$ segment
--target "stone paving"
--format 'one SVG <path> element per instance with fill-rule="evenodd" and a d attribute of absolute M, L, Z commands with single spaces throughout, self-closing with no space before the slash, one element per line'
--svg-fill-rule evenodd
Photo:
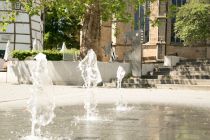
<path fill-rule="evenodd" d="M 198 108 L 180 107 L 174 106 L 152 105 L 135 105 L 133 109 L 129 111 L 125 112 L 118 112 L 114 110 L 114 105 L 99 105 L 98 109 L 101 120 L 97 121 L 75 121 L 75 116 L 80 116 L 81 118 L 84 114 L 84 110 L 82 106 L 69 106 L 59 107 L 55 109 L 56 117 L 53 123 L 42 129 L 42 134 L 46 137 L 50 137 L 54 140 L 125 140 L 208 140 L 210 136 L 210 111 L 205 109 Z M 12 140 L 16 140 L 29 134 L 30 132 L 30 114 L 25 110 L 12 110 L 8 111 L 0 111 L 0 135 L 0 140 L 6 140 L 10 139 Z"/>
<path fill-rule="evenodd" d="M 182 105 L 187 106 L 206 107 L 210 108 L 210 90 L 191 90 L 181 89 L 177 90 L 163 89 L 123 89 L 119 90 L 115 88 L 94 88 L 95 97 L 99 104 L 114 104 L 118 100 L 121 93 L 123 94 L 128 103 L 140 104 L 141 103 L 169 104 Z M 0 109 L 9 108 L 24 108 L 26 105 L 26 103 L 31 94 L 31 90 L 32 86 L 28 85 L 18 85 L 4 84 L 0 84 Z M 47 92 L 52 92 L 55 96 L 55 101 L 57 106 L 82 104 L 86 96 L 85 91 L 82 87 L 62 86 L 51 86 L 45 88 Z"/>
<path fill-rule="evenodd" d="M 99 88 L 94 90 L 96 99 L 98 102 L 98 107 L 99 115 L 103 120 L 94 122 L 80 121 L 74 121 L 76 116 L 82 117 L 85 112 L 82 105 L 85 98 L 85 90 L 80 87 L 60 86 L 54 86 L 46 88 L 46 91 L 54 93 L 57 107 L 55 111 L 56 117 L 53 123 L 43 129 L 43 136 L 52 136 L 53 140 L 123 140 L 208 140 L 210 137 L 210 92 L 206 90 L 177 90 L 155 89 L 123 89 L 119 90 L 115 89 Z M 0 140 L 16 140 L 30 133 L 30 115 L 26 110 L 26 102 L 30 96 L 30 90 L 31 86 L 27 85 L 18 85 L 0 84 Z M 121 93 L 124 95 L 124 99 L 129 103 L 129 106 L 134 106 L 133 110 L 125 112 L 118 112 L 114 110 L 115 104 Z"/>

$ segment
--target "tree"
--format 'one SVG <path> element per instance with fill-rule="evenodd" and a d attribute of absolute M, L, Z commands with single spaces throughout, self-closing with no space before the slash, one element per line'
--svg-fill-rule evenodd
<path fill-rule="evenodd" d="M 87 50 L 91 48 L 97 51 L 97 47 L 101 45 L 99 43 L 100 37 L 101 20 L 102 21 L 113 20 L 113 16 L 117 21 L 126 22 L 127 22 L 132 19 L 132 16 L 129 10 L 132 6 L 133 9 L 138 7 L 141 4 L 145 3 L 146 0 L 38 0 L 40 3 L 40 5 L 34 4 L 34 2 L 37 3 L 36 0 L 19 0 L 24 6 L 26 11 L 31 15 L 38 14 L 40 10 L 44 10 L 46 8 L 55 8 L 59 11 L 61 9 L 67 9 L 67 11 L 78 18 L 81 22 L 82 27 L 81 32 L 82 30 L 82 43 L 80 49 L 82 56 L 86 55 Z M 148 0 L 152 2 L 156 0 Z"/>
<path fill-rule="evenodd" d="M 45 15 L 45 28 L 44 41 L 45 49 L 50 49 L 57 48 L 57 46 L 61 46 L 63 42 L 65 42 L 67 47 L 68 49 L 68 47 L 73 48 L 71 47 L 78 48 L 79 48 L 79 38 L 78 40 L 79 31 L 81 28 L 80 21 L 74 16 L 73 15 L 69 15 L 68 11 L 65 10 L 67 9 L 62 8 L 58 11 L 57 9 L 53 8 L 51 9 L 46 10 Z"/>
<path fill-rule="evenodd" d="M 175 31 L 177 36 L 178 37 L 183 40 L 185 45 L 193 45 L 202 42 L 206 42 L 206 41 L 210 36 L 210 27 L 209 29 L 210 21 L 210 4 L 203 3 L 199 2 L 192 2 L 190 3 L 183 5 L 185 6 L 180 7 L 176 15 Z"/>
<path fill-rule="evenodd" d="M 100 38 L 100 34 L 101 22 L 102 21 L 112 20 L 113 16 L 117 21 L 127 22 L 132 19 L 132 14 L 127 10 L 133 7 L 133 8 L 139 6 L 139 4 L 143 4 L 146 0 L 41 0 L 41 5 L 33 5 L 33 1 L 31 0 L 21 0 L 21 1 L 25 7 L 26 11 L 31 14 L 37 14 L 39 10 L 43 9 L 45 7 L 52 8 L 57 8 L 59 11 L 60 7 L 62 7 L 78 18 L 81 22 L 82 28 L 82 43 L 80 49 L 81 53 L 83 56 L 86 54 L 87 50 L 91 48 L 97 51 L 97 47 L 100 46 L 99 42 Z"/>

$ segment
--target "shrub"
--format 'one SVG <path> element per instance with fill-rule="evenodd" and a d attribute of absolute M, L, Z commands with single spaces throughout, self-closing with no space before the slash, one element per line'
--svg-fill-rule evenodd
<path fill-rule="evenodd" d="M 24 60 L 28 57 L 32 57 L 36 55 L 38 52 L 37 52 L 26 50 L 22 51 L 24 50 L 16 50 L 12 52 L 12 57 L 14 58 L 18 58 L 18 60 Z"/>
<path fill-rule="evenodd" d="M 28 58 L 33 58 L 37 53 L 38 55 L 39 51 L 21 50 L 16 50 L 12 52 L 12 56 L 13 58 L 17 58 L 19 60 L 24 60 Z M 55 61 L 59 61 L 63 59 L 63 53 L 62 53 L 57 50 L 45 50 L 41 52 L 46 55 L 47 59 L 48 60 Z M 72 49 L 65 51 L 65 54 L 70 54 L 72 55 L 79 54 L 79 50 L 75 49 Z"/>
<path fill-rule="evenodd" d="M 46 56 L 48 61 L 49 60 L 54 61 L 58 61 L 62 60 L 63 56 L 62 53 L 58 52 L 60 51 L 54 50 L 44 50 L 43 52 Z"/>

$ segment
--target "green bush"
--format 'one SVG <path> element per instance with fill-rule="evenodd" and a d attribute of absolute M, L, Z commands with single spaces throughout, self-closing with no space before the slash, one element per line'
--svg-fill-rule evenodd
<path fill-rule="evenodd" d="M 13 58 L 17 58 L 19 60 L 24 60 L 28 58 L 33 58 L 36 54 L 40 53 L 38 51 L 22 50 L 16 50 L 12 52 L 12 56 Z M 45 50 L 41 52 L 46 55 L 47 59 L 48 60 L 55 61 L 59 61 L 63 59 L 63 53 L 62 53 L 57 50 Z M 79 50 L 75 49 L 72 49 L 65 51 L 65 54 L 68 54 L 72 55 L 79 54 Z"/>
<path fill-rule="evenodd" d="M 37 52 L 26 50 L 22 51 L 24 50 L 16 50 L 12 52 L 12 57 L 14 58 L 18 58 L 18 60 L 24 60 L 28 57 L 32 57 L 36 55 L 38 52 Z"/>
<path fill-rule="evenodd" d="M 48 61 L 49 60 L 54 61 L 58 61 L 62 60 L 63 56 L 62 53 L 58 52 L 60 51 L 54 50 L 46 50 L 42 52 L 46 55 Z"/>

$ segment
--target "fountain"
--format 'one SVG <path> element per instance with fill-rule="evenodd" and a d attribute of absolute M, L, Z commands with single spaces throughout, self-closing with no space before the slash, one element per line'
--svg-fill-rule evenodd
<path fill-rule="evenodd" d="M 48 92 L 46 92 L 48 86 L 52 85 L 52 82 L 48 75 L 48 72 L 46 55 L 39 53 L 39 54 L 35 56 L 36 64 L 33 71 L 32 72 L 32 82 L 33 84 L 32 89 L 32 93 L 31 97 L 28 101 L 28 105 L 27 107 L 32 116 L 31 120 L 32 124 L 31 129 L 31 135 L 29 136 L 24 137 L 23 140 L 47 140 L 47 138 L 41 137 L 41 127 L 44 126 L 48 125 L 53 119 L 55 117 L 54 112 L 55 105 L 53 95 L 52 97 L 51 93 L 48 88 Z"/>
<path fill-rule="evenodd" d="M 116 105 L 116 110 L 119 111 L 126 111 L 132 109 L 128 107 L 126 101 L 124 99 L 123 94 L 121 90 L 122 79 L 123 79 L 125 75 L 125 71 L 122 66 L 119 66 L 117 72 L 117 87 L 120 91 L 120 97 L 117 102 Z"/>
<path fill-rule="evenodd" d="M 93 88 L 95 88 L 99 82 L 100 83 L 102 81 L 100 72 L 99 71 L 97 63 L 97 58 L 95 53 L 91 48 L 87 53 L 87 54 L 83 60 L 79 63 L 79 68 L 81 71 L 81 75 L 84 81 L 84 88 L 86 88 L 86 99 L 84 103 L 84 108 L 86 111 L 86 115 L 85 119 L 88 120 L 93 120 L 97 119 L 97 112 L 96 108 L 97 104 L 95 100 Z"/>

